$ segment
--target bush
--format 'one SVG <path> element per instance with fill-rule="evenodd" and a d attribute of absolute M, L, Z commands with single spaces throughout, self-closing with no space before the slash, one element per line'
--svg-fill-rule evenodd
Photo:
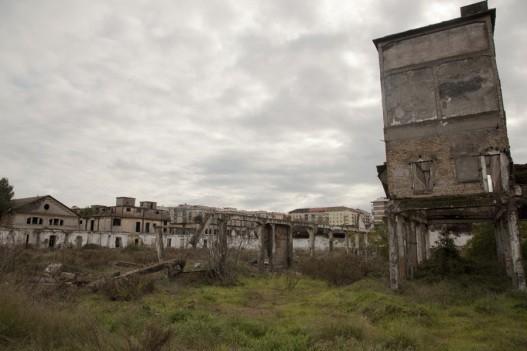
<path fill-rule="evenodd" d="M 368 257 L 340 254 L 336 254 L 323 257 L 305 257 L 298 263 L 298 268 L 301 273 L 311 277 L 321 279 L 326 281 L 335 286 L 350 284 L 367 276 L 380 276 L 385 274 L 386 269 L 384 261 L 379 257 Z"/>
<path fill-rule="evenodd" d="M 488 224 L 473 225 L 473 236 L 467 244 L 466 249 L 466 257 L 479 263 L 486 263 L 492 260 L 496 261 L 497 257 L 496 250 L 496 241 L 494 227 Z"/>
<path fill-rule="evenodd" d="M 432 257 L 419 268 L 416 274 L 416 278 L 423 278 L 442 279 L 449 276 L 471 273 L 475 272 L 474 264 L 470 261 L 463 258 L 456 247 L 453 240 L 449 237 L 444 237 L 439 240 L 438 246 L 432 251 Z"/>
<path fill-rule="evenodd" d="M 128 301 L 135 300 L 145 295 L 154 291 L 154 280 L 141 276 L 136 275 L 118 279 L 109 278 L 103 283 L 99 289 L 102 293 L 112 301 L 119 300 Z"/>

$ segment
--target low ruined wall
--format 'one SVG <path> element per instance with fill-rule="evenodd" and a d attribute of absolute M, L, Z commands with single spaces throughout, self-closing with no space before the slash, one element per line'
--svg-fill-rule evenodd
<path fill-rule="evenodd" d="M 148 233 L 101 232 L 80 231 L 46 230 L 24 229 L 16 229 L 5 227 L 0 227 L 0 245 L 19 246 L 28 246 L 39 248 L 81 247 L 90 244 L 94 244 L 103 247 L 111 248 L 133 246 L 138 245 L 155 246 L 156 240 L 156 234 Z M 246 237 L 233 235 L 228 238 L 229 247 L 255 250 L 259 248 L 259 240 L 254 236 Z M 164 247 L 179 248 L 188 248 L 192 247 L 190 243 L 191 235 L 177 234 L 163 234 Z M 300 238 L 293 238 L 293 248 L 296 250 L 309 250 L 309 243 L 308 239 Z M 327 250 L 329 247 L 329 238 L 317 235 L 315 242 L 316 249 L 321 250 Z M 198 243 L 198 247 L 210 247 L 214 239 L 214 235 L 203 235 Z M 334 238 L 334 248 L 345 247 L 345 243 L 344 239 Z"/>
<path fill-rule="evenodd" d="M 121 232 L 101 232 L 79 231 L 45 230 L 19 229 L 5 228 L 0 227 L 0 245 L 6 245 L 29 246 L 38 248 L 61 247 L 69 246 L 74 247 L 81 247 L 91 243 L 103 247 L 113 248 L 120 247 L 126 247 L 132 245 L 139 245 L 154 246 L 156 242 L 156 234 L 140 233 L 142 234 L 133 234 Z M 188 247 L 189 236 L 183 235 L 169 234 L 163 236 L 165 246 L 176 247 L 174 248 Z"/>

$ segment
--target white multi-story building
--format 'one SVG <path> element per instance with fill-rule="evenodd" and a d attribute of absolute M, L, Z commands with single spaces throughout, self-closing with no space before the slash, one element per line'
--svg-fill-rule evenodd
<path fill-rule="evenodd" d="M 340 206 L 334 207 L 306 208 L 296 209 L 288 213 L 293 221 L 314 222 L 314 223 L 341 226 L 345 226 L 368 227 L 371 221 L 369 213 L 363 210 Z"/>
<path fill-rule="evenodd" d="M 377 224 L 383 223 L 384 219 L 386 216 L 386 206 L 388 202 L 388 198 L 381 197 L 371 202 L 373 203 L 372 204 L 372 211 L 374 223 Z"/>

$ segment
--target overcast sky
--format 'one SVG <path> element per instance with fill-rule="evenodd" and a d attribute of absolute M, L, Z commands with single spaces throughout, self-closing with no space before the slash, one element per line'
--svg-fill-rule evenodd
<path fill-rule="evenodd" d="M 234 0 L 84 1 L 0 0 L 0 176 L 8 177 L 18 197 L 51 194 L 68 205 L 113 204 L 115 196 L 130 196 L 167 205 L 186 203 L 285 211 L 300 207 L 343 205 L 369 210 L 371 201 L 383 193 L 374 168 L 385 160 L 377 53 L 371 39 L 459 16 L 459 7 L 473 1 L 344 0 Z M 497 9 L 496 46 L 514 162 L 527 163 L 527 21 L 527 0 L 501 0 L 488 2 Z"/>

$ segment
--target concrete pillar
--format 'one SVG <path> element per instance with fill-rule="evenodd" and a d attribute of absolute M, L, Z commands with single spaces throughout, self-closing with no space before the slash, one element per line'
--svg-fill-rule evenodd
<path fill-rule="evenodd" d="M 416 240 L 416 253 L 417 263 L 418 265 L 422 263 L 424 259 L 423 258 L 423 226 L 421 223 L 417 223 L 416 226 L 415 230 L 416 230 L 415 236 Z"/>
<path fill-rule="evenodd" d="M 401 280 L 405 280 L 407 271 L 406 252 L 406 222 L 404 218 L 400 215 L 395 215 L 396 225 L 396 231 L 398 246 L 397 244 L 398 250 L 399 261 L 398 259 L 399 266 L 399 276 Z"/>
<path fill-rule="evenodd" d="M 287 264 L 287 268 L 289 268 L 292 266 L 294 257 L 293 240 L 293 228 L 290 224 L 290 226 L 288 226 L 288 251 Z"/>
<path fill-rule="evenodd" d="M 503 261 L 503 265 L 508 276 L 513 278 L 513 269 L 511 247 L 511 242 L 509 232 L 507 228 L 507 218 L 502 218 L 498 223 L 499 236 L 501 240 L 501 246 L 503 257 L 502 256 Z"/>
<path fill-rule="evenodd" d="M 307 228 L 309 236 L 309 251 L 311 256 L 314 256 L 315 254 L 315 229 L 313 228 Z"/>
<path fill-rule="evenodd" d="M 516 206 L 512 203 L 509 206 L 507 214 L 507 227 L 510 241 L 511 255 L 512 259 L 513 281 L 514 286 L 518 289 L 522 291 L 526 291 L 526 284 L 524 270 L 522 263 L 521 248 L 520 236 L 519 232 L 518 221 L 518 214 Z"/>
<path fill-rule="evenodd" d="M 417 223 L 415 229 L 415 241 L 417 248 L 417 263 L 418 265 L 422 263 L 425 259 L 426 258 L 424 233 L 425 231 L 424 227 L 426 227 L 421 223 Z"/>
<path fill-rule="evenodd" d="M 271 240 L 271 241 L 270 245 L 268 245 L 268 249 L 269 263 L 272 271 L 274 267 L 276 262 L 275 263 L 276 243 L 276 226 L 275 224 L 271 224 L 271 232 L 269 236 L 269 240 Z"/>
<path fill-rule="evenodd" d="M 431 247 L 429 231 L 428 226 L 429 225 L 425 225 L 424 228 L 423 234 L 424 238 L 425 254 L 425 259 L 427 260 L 431 258 Z"/>
<path fill-rule="evenodd" d="M 398 259 L 399 261 L 398 250 L 398 244 L 397 233 L 396 229 L 395 216 L 388 214 L 386 221 L 388 234 L 389 254 L 389 262 L 390 284 L 390 289 L 399 289 L 399 266 Z"/>
<path fill-rule="evenodd" d="M 505 251 L 508 244 L 508 234 L 506 231 L 505 224 L 503 218 L 499 218 L 495 223 L 495 233 L 496 249 L 497 259 L 500 265 L 505 268 L 508 276 L 512 277 L 512 270 L 507 269 L 507 260 Z"/>
<path fill-rule="evenodd" d="M 164 256 L 164 249 L 163 236 L 162 229 L 163 228 L 160 227 L 156 228 L 157 235 L 156 246 L 158 261 L 160 262 L 163 260 Z"/>
<path fill-rule="evenodd" d="M 417 232 L 417 226 L 415 221 L 410 221 L 407 226 L 408 230 L 407 235 L 407 247 L 408 253 L 407 251 L 408 259 L 408 276 L 413 279 L 415 271 L 417 267 L 418 262 L 417 261 L 417 238 L 416 240 Z"/>
<path fill-rule="evenodd" d="M 264 225 L 258 225 L 256 228 L 256 233 L 258 237 L 260 247 L 259 248 L 258 263 L 259 271 L 263 273 L 265 266 L 264 267 L 265 252 L 265 248 L 264 231 Z"/>
<path fill-rule="evenodd" d="M 368 239 L 368 232 L 364 232 L 364 244 L 365 248 L 368 248 L 369 244 Z"/>
<path fill-rule="evenodd" d="M 345 240 L 346 254 L 349 254 L 350 252 L 350 233 L 351 232 L 347 231 L 345 233 Z"/>
<path fill-rule="evenodd" d="M 356 231 L 354 234 L 354 246 L 355 252 L 358 256 L 359 253 L 360 245 L 360 238 L 358 233 Z"/>
<path fill-rule="evenodd" d="M 334 239 L 332 230 L 331 232 L 330 230 L 328 234 L 329 246 L 329 252 L 332 252 L 333 250 L 334 243 L 333 241 Z"/>

